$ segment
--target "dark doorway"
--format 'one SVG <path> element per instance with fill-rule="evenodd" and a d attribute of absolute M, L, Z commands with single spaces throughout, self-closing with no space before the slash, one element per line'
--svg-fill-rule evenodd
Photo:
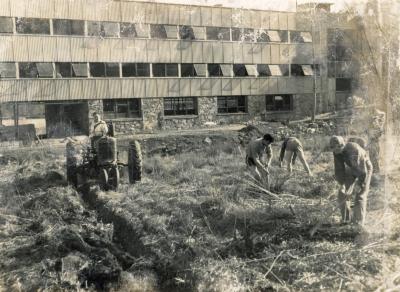
<path fill-rule="evenodd" d="M 82 135 L 89 135 L 88 102 L 82 102 L 68 103 L 64 103 L 47 103 L 45 107 L 46 126 L 47 138 L 59 138 L 71 136 Z"/>

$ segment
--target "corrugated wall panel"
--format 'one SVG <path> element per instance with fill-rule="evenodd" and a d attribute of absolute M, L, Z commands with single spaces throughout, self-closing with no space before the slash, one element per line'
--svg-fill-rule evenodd
<path fill-rule="evenodd" d="M 159 41 L 158 50 L 158 57 L 160 62 L 170 63 L 171 61 L 171 57 L 170 42 L 168 41 Z"/>
<path fill-rule="evenodd" d="M 85 53 L 85 57 L 88 62 L 95 62 L 98 60 L 97 53 L 97 49 L 99 41 L 97 38 L 86 38 L 84 39 Z"/>
<path fill-rule="evenodd" d="M 191 42 L 192 50 L 193 63 L 203 63 L 203 55 L 202 51 L 203 49 L 202 42 Z"/>
<path fill-rule="evenodd" d="M 212 94 L 211 87 L 211 80 L 209 79 L 200 79 L 201 84 L 201 88 L 202 96 L 208 96 Z"/>
<path fill-rule="evenodd" d="M 13 41 L 14 37 L 12 36 L 0 36 L 0 60 L 3 61 L 11 61 L 15 60 L 14 57 Z"/>
<path fill-rule="evenodd" d="M 48 38 L 43 39 L 43 55 L 44 61 L 48 61 L 50 62 L 56 60 L 57 60 L 57 41 L 55 38 L 51 37 L 46 37 Z"/>
<path fill-rule="evenodd" d="M 70 81 L 69 79 L 70 89 L 70 99 L 81 99 L 83 95 L 83 82 L 82 80 L 72 79 Z"/>
<path fill-rule="evenodd" d="M 85 48 L 84 39 L 80 38 L 72 38 L 70 39 L 71 45 L 71 60 L 74 61 L 78 62 L 82 62 L 86 61 L 85 52 Z"/>
<path fill-rule="evenodd" d="M 108 79 L 109 92 L 109 96 L 113 98 L 122 98 L 121 80 L 117 78 L 112 78 L 114 79 Z"/>
<path fill-rule="evenodd" d="M 181 79 L 180 82 L 180 96 L 190 96 L 190 79 Z"/>
<path fill-rule="evenodd" d="M 73 1 L 68 1 L 69 3 L 68 9 L 69 13 L 69 17 L 73 19 L 80 19 L 91 20 L 95 19 L 95 12 L 94 5 L 96 5 L 96 1 L 95 0 L 91 1 L 83 0 L 71 0 Z M 84 15 L 85 11 L 89 11 L 90 10 L 89 14 L 89 18 L 85 18 L 86 15 Z"/>
<path fill-rule="evenodd" d="M 25 83 L 26 85 L 29 90 L 27 90 L 27 96 L 28 100 L 32 101 L 41 99 L 41 92 L 40 83 L 37 81 L 39 80 L 27 80 Z"/>
<path fill-rule="evenodd" d="M 313 47 L 312 49 L 312 44 L 300 44 L 296 45 L 296 54 L 294 58 L 293 59 L 292 63 L 303 64 L 312 64 L 312 59 L 313 61 L 312 55 Z"/>
<path fill-rule="evenodd" d="M 180 45 L 180 41 L 169 41 L 170 47 L 170 54 L 171 62 L 174 63 L 181 63 L 181 56 Z"/>
<path fill-rule="evenodd" d="M 288 20 L 288 30 L 296 30 L 296 18 L 295 13 L 289 13 L 287 14 Z"/>
<path fill-rule="evenodd" d="M 20 0 L 14 1 L 16 0 L 10 0 L 10 12 L 12 16 L 26 17 L 26 9 L 28 2 L 31 2 L 28 0 Z"/>
<path fill-rule="evenodd" d="M 70 39 L 68 38 L 61 37 L 57 37 L 57 60 L 60 62 L 71 62 L 71 56 L 70 43 Z"/>
<path fill-rule="evenodd" d="M 192 53 L 192 47 L 190 42 L 185 41 L 181 41 L 180 43 L 181 55 L 182 63 L 191 63 L 193 62 Z"/>
<path fill-rule="evenodd" d="M 260 11 L 261 22 L 260 24 L 261 28 L 268 29 L 270 28 L 270 16 L 269 12 L 264 11 Z"/>
<path fill-rule="evenodd" d="M 110 45 L 110 62 L 123 62 L 124 58 L 124 54 L 123 41 L 120 39 L 109 39 L 108 41 Z"/>
<path fill-rule="evenodd" d="M 170 5 L 168 6 L 169 24 L 174 24 L 178 25 L 179 23 L 179 6 L 174 6 Z"/>
<path fill-rule="evenodd" d="M 279 78 L 278 81 L 278 89 L 279 93 L 284 94 L 288 93 L 287 82 L 286 78 Z"/>
<path fill-rule="evenodd" d="M 41 37 L 31 36 L 29 37 L 27 37 L 27 45 L 29 49 L 28 52 L 29 57 L 30 61 L 35 61 L 39 62 L 43 61 L 43 51 L 42 42 L 44 38 L 45 37 Z"/>
<path fill-rule="evenodd" d="M 232 81 L 232 95 L 240 95 L 242 94 L 241 87 L 241 83 L 240 78 L 233 78 Z"/>
<path fill-rule="evenodd" d="M 280 47 L 280 63 L 282 64 L 286 64 L 290 62 L 290 47 L 289 45 L 281 44 Z"/>
<path fill-rule="evenodd" d="M 157 97 L 167 97 L 168 95 L 168 79 L 161 79 L 161 78 L 156 80 L 157 84 Z"/>
<path fill-rule="evenodd" d="M 288 78 L 286 79 L 287 81 L 287 87 L 288 93 L 294 93 L 299 92 L 297 88 L 296 87 L 296 81 L 294 79 L 296 78 Z"/>
<path fill-rule="evenodd" d="M 203 45 L 203 59 L 205 63 L 212 63 L 213 61 L 213 54 L 212 43 L 208 42 L 204 42 Z"/>
<path fill-rule="evenodd" d="M 201 25 L 204 26 L 213 26 L 212 21 L 212 8 L 208 7 L 200 7 L 201 13 Z"/>
<path fill-rule="evenodd" d="M 85 99 L 97 99 L 96 84 L 96 80 L 84 79 L 86 80 L 82 80 L 82 97 Z"/>
<path fill-rule="evenodd" d="M 146 84 L 145 79 L 135 79 L 134 84 L 134 97 L 143 98 L 147 97 L 146 96 Z"/>
<path fill-rule="evenodd" d="M 252 27 L 252 22 L 253 12 L 250 10 L 242 10 L 242 23 L 241 23 L 243 27 L 247 27 L 248 28 Z"/>
<path fill-rule="evenodd" d="M 272 44 L 270 45 L 271 49 L 271 64 L 279 64 L 280 62 L 280 51 L 279 46 L 281 45 L 276 44 Z"/>
<path fill-rule="evenodd" d="M 185 25 L 189 25 L 190 24 L 191 8 L 192 7 L 188 6 L 184 5 L 186 6 L 180 6 L 179 9 L 179 24 Z"/>
<path fill-rule="evenodd" d="M 139 39 L 135 40 L 135 48 L 136 46 L 135 58 L 136 62 L 148 62 L 147 57 L 147 47 L 146 40 L 137 40 Z"/>
<path fill-rule="evenodd" d="M 279 29 L 282 30 L 287 30 L 288 28 L 288 20 L 287 13 L 281 12 L 280 12 L 278 16 L 279 20 Z"/>
<path fill-rule="evenodd" d="M 201 80 L 195 79 L 191 79 L 190 82 L 190 95 L 193 96 L 200 96 L 202 95 L 201 86 Z"/>
<path fill-rule="evenodd" d="M 223 63 L 233 63 L 233 50 L 232 43 L 228 42 L 224 42 L 222 43 L 223 57 Z"/>
<path fill-rule="evenodd" d="M 251 93 L 251 80 L 249 79 L 244 78 L 242 79 L 241 80 L 241 90 L 243 95 L 250 95 Z"/>
<path fill-rule="evenodd" d="M 212 78 L 210 81 L 211 90 L 211 94 L 216 96 L 221 95 L 222 90 L 221 87 L 221 79 L 219 78 Z"/>
<path fill-rule="evenodd" d="M 270 78 L 269 81 L 268 93 L 271 94 L 277 93 L 279 92 L 278 87 L 278 78 Z"/>
<path fill-rule="evenodd" d="M 121 84 L 121 98 L 130 98 L 134 96 L 134 80 L 132 79 L 122 79 L 120 80 Z"/>
<path fill-rule="evenodd" d="M 98 60 L 98 61 L 103 62 L 109 61 L 110 57 L 110 43 L 108 39 L 100 39 L 98 42 L 97 52 Z"/>
<path fill-rule="evenodd" d="M 119 22 L 121 19 L 121 9 L 120 2 L 112 1 L 108 3 L 108 17 L 110 21 L 112 21 Z"/>
<path fill-rule="evenodd" d="M 36 0 L 38 1 L 40 16 L 42 18 L 54 18 L 54 2 L 51 0 Z"/>
<path fill-rule="evenodd" d="M 233 53 L 234 57 L 233 62 L 237 64 L 239 64 L 243 63 L 243 48 L 242 43 L 232 43 L 233 49 Z"/>
<path fill-rule="evenodd" d="M 69 18 L 69 1 L 61 0 L 53 0 L 54 4 L 54 14 L 55 18 Z M 19 1 L 14 1 L 17 2 Z"/>
<path fill-rule="evenodd" d="M 309 20 L 309 16 L 305 13 L 297 13 L 295 14 L 296 24 L 296 30 L 310 31 L 311 29 L 311 21 Z"/>
<path fill-rule="evenodd" d="M 145 20 L 146 12 L 146 7 L 148 3 L 133 2 L 134 4 L 134 22 L 139 23 L 146 23 L 146 18 Z M 155 3 L 152 4 L 155 5 Z"/>
<path fill-rule="evenodd" d="M 232 95 L 232 80 L 230 79 L 221 79 L 221 91 L 222 95 Z"/>
<path fill-rule="evenodd" d="M 220 42 L 212 42 L 213 58 L 213 62 L 216 63 L 223 63 L 224 61 L 223 54 L 223 50 L 222 43 Z"/>
<path fill-rule="evenodd" d="M 25 16 L 28 17 L 40 18 L 41 16 L 40 10 L 39 3 L 38 1 L 28 1 L 27 3 L 26 1 L 25 12 Z M 17 0 L 19 1 L 21 0 Z"/>
<path fill-rule="evenodd" d="M 252 95 L 256 95 L 259 94 L 260 88 L 260 83 L 259 79 L 253 78 L 249 81 L 251 81 L 251 93 Z"/>
<path fill-rule="evenodd" d="M 274 30 L 280 29 L 279 28 L 279 13 L 277 12 L 271 12 L 270 15 L 270 28 Z"/>
<path fill-rule="evenodd" d="M 231 27 L 232 11 L 232 9 L 228 8 L 221 8 L 221 17 L 222 21 L 221 26 L 227 27 Z"/>
<path fill-rule="evenodd" d="M 10 4 L 9 0 L 0 0 L 0 15 L 3 16 L 8 16 L 12 15 L 10 13 Z"/>
<path fill-rule="evenodd" d="M 122 42 L 123 52 L 123 62 L 133 62 L 135 59 L 135 55 L 136 49 L 135 44 L 135 40 L 125 40 L 125 38 Z"/>
<path fill-rule="evenodd" d="M 253 13 L 251 20 L 252 20 L 251 25 L 252 28 L 261 28 L 261 11 L 252 11 L 252 15 Z"/>
<path fill-rule="evenodd" d="M 134 3 L 130 2 L 125 2 L 121 1 L 120 3 L 121 9 L 121 18 L 122 22 L 134 22 L 134 7 L 135 9 Z"/>
<path fill-rule="evenodd" d="M 261 63 L 263 64 L 267 64 L 271 63 L 271 47 L 270 45 L 262 44 L 262 48 Z"/>
<path fill-rule="evenodd" d="M 96 19 L 100 21 L 108 21 L 108 11 L 109 9 L 108 4 L 111 2 L 108 0 L 96 0 L 96 6 L 95 4 L 96 12 Z"/>
<path fill-rule="evenodd" d="M 14 39 L 13 48 L 14 46 L 14 56 L 16 61 L 29 61 L 28 50 L 26 37 L 24 36 L 15 36 Z"/>
<path fill-rule="evenodd" d="M 200 7 L 192 6 L 191 8 L 191 12 L 190 21 L 191 25 L 196 26 L 201 26 L 202 24 L 201 11 Z"/>
<path fill-rule="evenodd" d="M 259 91 L 261 95 L 268 94 L 269 86 L 269 79 L 267 78 L 260 78 L 259 81 L 260 82 L 259 85 Z"/>
<path fill-rule="evenodd" d="M 303 93 L 304 91 L 304 77 L 293 77 L 293 80 L 296 85 L 296 91 L 297 89 L 296 93 Z"/>
<path fill-rule="evenodd" d="M 96 94 L 98 99 L 105 99 L 110 98 L 108 83 L 108 80 L 106 79 L 96 79 Z"/>
<path fill-rule="evenodd" d="M 262 62 L 262 44 L 252 44 L 253 58 L 253 64 L 261 64 Z"/>
<path fill-rule="evenodd" d="M 171 78 L 172 79 L 168 79 L 168 96 L 171 97 L 175 97 L 180 95 L 180 84 L 179 79 Z"/>
<path fill-rule="evenodd" d="M 40 80 L 39 83 L 40 83 L 41 91 L 41 96 L 43 100 L 49 100 L 54 99 L 56 95 L 55 86 L 54 80 Z"/>
<path fill-rule="evenodd" d="M 211 18 L 212 26 L 221 26 L 223 22 L 221 18 L 221 8 L 215 7 L 213 7 L 211 11 Z"/>
<path fill-rule="evenodd" d="M 26 100 L 26 85 L 25 87 L 23 82 L 27 80 L 1 80 L 0 85 L 0 102 L 19 101 Z"/>
<path fill-rule="evenodd" d="M 242 10 L 238 9 L 232 9 L 232 15 L 231 22 L 233 27 L 243 27 L 242 20 Z"/>
<path fill-rule="evenodd" d="M 306 93 L 312 93 L 314 92 L 314 88 L 313 84 L 314 86 L 314 81 L 312 77 L 304 77 L 303 82 L 304 89 L 303 92 Z"/>
<path fill-rule="evenodd" d="M 149 97 L 157 97 L 157 81 L 156 79 L 150 80 L 152 79 L 146 79 L 146 96 Z"/>
<path fill-rule="evenodd" d="M 251 64 L 253 61 L 253 51 L 252 44 L 247 43 L 243 43 L 243 62 L 247 64 Z"/>
<path fill-rule="evenodd" d="M 54 80 L 56 96 L 57 100 L 69 100 L 70 98 L 69 87 L 69 80 L 65 79 L 66 80 Z"/>
<path fill-rule="evenodd" d="M 156 5 L 151 5 L 146 13 L 146 22 L 150 23 L 169 24 L 169 11 L 168 9 L 169 5 L 159 3 Z"/>
<path fill-rule="evenodd" d="M 149 63 L 154 63 L 158 62 L 158 53 L 159 41 L 157 40 L 147 40 L 147 59 Z"/>

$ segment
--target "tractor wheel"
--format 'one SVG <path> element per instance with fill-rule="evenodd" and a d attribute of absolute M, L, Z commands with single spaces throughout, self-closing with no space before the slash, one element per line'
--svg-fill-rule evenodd
<path fill-rule="evenodd" d="M 120 174 L 117 166 L 115 166 L 110 169 L 108 173 L 109 178 L 108 183 L 110 189 L 116 191 L 118 188 L 120 180 Z"/>
<path fill-rule="evenodd" d="M 142 158 L 141 147 L 138 141 L 132 140 L 134 141 L 130 141 L 129 145 L 128 160 L 129 183 L 133 184 L 136 182 L 141 180 L 142 174 Z"/>
<path fill-rule="evenodd" d="M 99 180 L 100 188 L 105 191 L 108 190 L 108 183 L 109 179 L 108 177 L 107 170 L 103 168 L 101 168 L 99 174 Z"/>
<path fill-rule="evenodd" d="M 68 142 L 66 146 L 66 164 L 67 170 L 66 174 L 67 178 L 67 182 L 77 188 L 78 182 L 77 163 L 75 155 L 76 150 L 75 147 L 74 143 L 70 142 Z"/>

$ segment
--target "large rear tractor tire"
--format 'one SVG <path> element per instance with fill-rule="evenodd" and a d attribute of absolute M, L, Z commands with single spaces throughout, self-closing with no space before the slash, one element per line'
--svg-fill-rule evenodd
<path fill-rule="evenodd" d="M 67 180 L 68 184 L 72 185 L 76 188 L 78 185 L 78 176 L 77 167 L 76 150 L 75 146 L 73 142 L 68 142 L 66 146 L 66 163 L 67 173 L 66 171 Z"/>
<path fill-rule="evenodd" d="M 110 169 L 108 173 L 108 185 L 110 190 L 116 191 L 118 188 L 120 181 L 120 174 L 117 166 L 115 166 Z"/>
<path fill-rule="evenodd" d="M 99 174 L 99 183 L 101 190 L 107 191 L 108 189 L 108 185 L 109 179 L 107 171 L 105 168 L 101 168 Z"/>
<path fill-rule="evenodd" d="M 128 156 L 128 164 L 129 182 L 130 184 L 134 184 L 136 182 L 141 180 L 142 176 L 142 156 L 141 147 L 139 142 L 135 140 L 131 141 L 130 141 L 129 145 Z"/>

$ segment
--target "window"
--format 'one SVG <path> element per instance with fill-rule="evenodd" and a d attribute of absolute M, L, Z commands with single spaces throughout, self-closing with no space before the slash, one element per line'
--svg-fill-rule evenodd
<path fill-rule="evenodd" d="M 0 17 L 0 33 L 13 33 L 13 19 L 10 17 Z"/>
<path fill-rule="evenodd" d="M 103 100 L 103 112 L 104 118 L 114 119 L 115 118 L 141 118 L 141 104 L 140 99 L 136 98 L 130 99 L 107 99 Z"/>
<path fill-rule="evenodd" d="M 110 22 L 98 22 L 88 21 L 87 26 L 88 24 L 88 35 L 91 36 L 112 37 L 118 37 L 119 35 L 119 30 L 118 23 Z"/>
<path fill-rule="evenodd" d="M 90 71 L 90 75 L 93 77 L 119 77 L 119 64 L 117 63 L 89 63 Z"/>
<path fill-rule="evenodd" d="M 314 70 L 317 76 L 318 74 L 319 76 L 319 67 L 316 63 L 316 65 L 305 65 L 291 64 L 291 75 L 294 76 L 310 76 L 314 75 Z M 313 69 L 316 68 L 316 70 Z"/>
<path fill-rule="evenodd" d="M 149 38 L 149 26 L 148 24 L 144 24 L 138 23 L 140 24 L 135 24 L 135 27 L 138 39 L 139 38 Z"/>
<path fill-rule="evenodd" d="M 255 32 L 257 42 L 271 42 L 270 38 L 266 30 L 261 29 L 257 31 L 256 30 L 256 34 Z"/>
<path fill-rule="evenodd" d="M 255 40 L 255 36 L 254 29 L 244 28 L 232 28 L 232 41 L 242 41 L 251 42 Z"/>
<path fill-rule="evenodd" d="M 312 42 L 312 37 L 310 32 L 292 31 L 290 33 L 290 41 L 293 43 L 303 43 Z"/>
<path fill-rule="evenodd" d="M 195 76 L 201 77 L 205 77 L 206 75 L 206 64 L 181 64 L 181 77 L 197 77 Z"/>
<path fill-rule="evenodd" d="M 208 64 L 208 69 L 209 75 L 210 77 L 227 76 L 232 76 L 232 65 L 230 64 Z"/>
<path fill-rule="evenodd" d="M 197 113 L 197 106 L 196 102 L 197 102 L 196 98 L 192 97 L 174 97 L 170 98 L 164 98 L 164 113 L 166 116 L 177 115 L 196 115 Z"/>
<path fill-rule="evenodd" d="M 84 34 L 84 21 L 78 20 L 72 20 L 54 19 L 53 22 L 53 31 L 55 35 L 79 35 L 83 36 Z"/>
<path fill-rule="evenodd" d="M 293 108 L 293 96 L 291 95 L 266 95 L 266 110 L 269 111 L 291 111 Z"/>
<path fill-rule="evenodd" d="M 247 112 L 246 105 L 246 96 L 219 96 L 217 99 L 218 109 L 218 113 L 245 113 Z"/>
<path fill-rule="evenodd" d="M 17 33 L 24 34 L 50 34 L 50 23 L 48 19 L 28 18 L 16 18 L 16 29 Z"/>
<path fill-rule="evenodd" d="M 230 39 L 230 30 L 229 28 L 217 27 L 206 27 L 206 31 L 207 39 L 210 40 L 225 40 L 229 41 Z"/>
<path fill-rule="evenodd" d="M 349 78 L 336 78 L 336 91 L 351 91 L 351 79 Z"/>
<path fill-rule="evenodd" d="M 84 77 L 88 77 L 87 67 L 87 63 L 68 63 L 62 62 L 64 63 L 55 63 L 56 69 L 56 77 L 59 78 L 65 78 Z"/>
<path fill-rule="evenodd" d="M 0 79 L 3 78 L 16 78 L 16 68 L 15 63 L 11 62 L 3 62 L 5 63 L 0 63 Z"/>
<path fill-rule="evenodd" d="M 135 24 L 133 23 L 121 23 L 120 26 L 120 36 L 123 37 L 129 38 L 133 38 L 137 37 L 137 33 L 136 31 Z"/>
<path fill-rule="evenodd" d="M 288 31 L 282 30 L 280 31 L 278 31 L 279 37 L 281 42 L 288 42 Z"/>
<path fill-rule="evenodd" d="M 155 63 L 157 64 L 152 64 L 153 72 L 153 76 L 156 77 L 175 77 L 179 76 L 178 71 L 178 64 L 173 64 L 159 63 Z"/>
<path fill-rule="evenodd" d="M 34 63 L 20 62 L 19 65 L 19 70 L 20 78 L 53 78 L 53 68 L 52 63 Z"/>
<path fill-rule="evenodd" d="M 280 64 L 282 65 L 268 65 L 271 76 L 289 76 L 289 65 L 285 64 Z"/>
<path fill-rule="evenodd" d="M 179 35 L 180 39 L 187 40 L 191 40 L 196 39 L 193 29 L 191 26 L 180 26 L 179 29 Z"/>
<path fill-rule="evenodd" d="M 256 65 L 250 65 L 238 64 L 234 64 L 233 66 L 233 70 L 234 76 L 257 76 L 257 74 Z"/>
<path fill-rule="evenodd" d="M 146 63 L 122 63 L 122 76 L 125 77 L 149 77 L 150 75 L 150 64 Z"/>
<path fill-rule="evenodd" d="M 271 71 L 269 70 L 269 66 L 265 64 L 258 64 L 257 67 L 258 75 L 261 76 L 271 76 Z"/>
<path fill-rule="evenodd" d="M 150 32 L 151 38 L 166 39 L 177 39 L 177 35 L 178 31 L 177 30 L 177 26 L 167 25 L 150 24 Z"/>

